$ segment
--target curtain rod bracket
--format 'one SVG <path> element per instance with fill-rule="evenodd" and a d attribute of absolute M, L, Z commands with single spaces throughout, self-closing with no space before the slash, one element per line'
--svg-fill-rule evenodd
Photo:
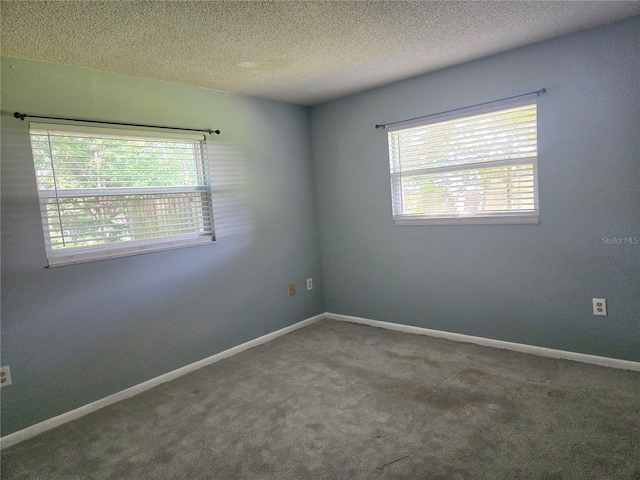
<path fill-rule="evenodd" d="M 129 126 L 151 128 L 155 128 L 186 131 L 205 132 L 211 135 L 214 133 L 218 135 L 222 132 L 218 129 L 216 130 L 206 129 L 197 129 L 174 127 L 160 126 L 154 125 L 113 122 L 91 120 L 87 120 L 71 118 L 53 117 L 22 114 L 18 112 L 14 112 L 13 116 L 17 119 L 24 121 L 26 117 L 54 120 L 72 121 L 77 122 L 93 123 L 109 125 Z"/>

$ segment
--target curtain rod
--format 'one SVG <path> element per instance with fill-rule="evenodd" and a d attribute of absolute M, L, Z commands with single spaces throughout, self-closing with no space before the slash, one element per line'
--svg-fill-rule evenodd
<path fill-rule="evenodd" d="M 221 130 L 201 129 L 197 129 L 174 127 L 141 124 L 137 124 L 113 122 L 91 120 L 87 120 L 71 118 L 52 117 L 23 114 L 16 112 L 12 115 L 17 119 L 24 121 L 25 118 L 35 118 L 55 120 L 71 121 L 102 124 L 109 125 L 129 126 L 140 127 L 155 128 L 175 130 L 199 132 L 205 132 L 211 135 L 215 133 L 219 135 Z"/>
<path fill-rule="evenodd" d="M 382 124 L 376 124 L 375 127 L 377 129 L 381 128 L 384 129 L 389 126 L 410 121 L 428 118 L 433 116 L 445 114 L 476 107 L 518 98 L 535 94 L 539 97 L 547 91 L 546 88 L 541 88 L 543 89 L 522 94 L 495 100 L 485 102 L 473 105 L 440 112 L 422 116 L 416 117 L 409 119 Z"/>

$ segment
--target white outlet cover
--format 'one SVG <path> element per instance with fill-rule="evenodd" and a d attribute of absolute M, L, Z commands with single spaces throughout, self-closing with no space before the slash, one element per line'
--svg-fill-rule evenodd
<path fill-rule="evenodd" d="M 0 388 L 5 387 L 11 385 L 12 381 L 11 380 L 10 370 L 8 366 L 3 366 L 5 367 L 0 367 Z"/>
<path fill-rule="evenodd" d="M 307 282 L 307 290 L 311 290 L 313 289 L 313 285 L 312 278 L 308 278 L 306 282 Z"/>
<path fill-rule="evenodd" d="M 596 316 L 607 316 L 607 312 L 606 299 L 601 299 L 593 298 L 593 314 Z"/>

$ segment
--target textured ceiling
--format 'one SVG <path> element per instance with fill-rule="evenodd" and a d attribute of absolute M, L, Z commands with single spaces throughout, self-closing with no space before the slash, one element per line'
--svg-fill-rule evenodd
<path fill-rule="evenodd" d="M 470 1 L 336 1 L 255 1 L 249 2 L 193 1 L 25 1 L 2 0 L 2 55 L 97 69 L 309 105 L 315 104 L 398 80 L 557 36 L 640 14 L 640 2 L 600 1 Z"/>

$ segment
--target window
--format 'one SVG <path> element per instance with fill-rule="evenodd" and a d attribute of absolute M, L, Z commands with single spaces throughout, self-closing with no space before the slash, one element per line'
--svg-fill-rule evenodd
<path fill-rule="evenodd" d="M 143 253 L 213 241 L 212 205 L 204 136 L 158 133 L 149 131 L 105 129 L 101 128 L 31 123 L 30 132 L 48 261 L 51 266 Z"/>
<path fill-rule="evenodd" d="M 394 225 L 503 223 L 538 223 L 537 170 L 537 111 L 535 100 L 528 100 L 471 112 L 442 115 L 418 122 L 400 124 L 389 128 L 388 136 Z"/>

